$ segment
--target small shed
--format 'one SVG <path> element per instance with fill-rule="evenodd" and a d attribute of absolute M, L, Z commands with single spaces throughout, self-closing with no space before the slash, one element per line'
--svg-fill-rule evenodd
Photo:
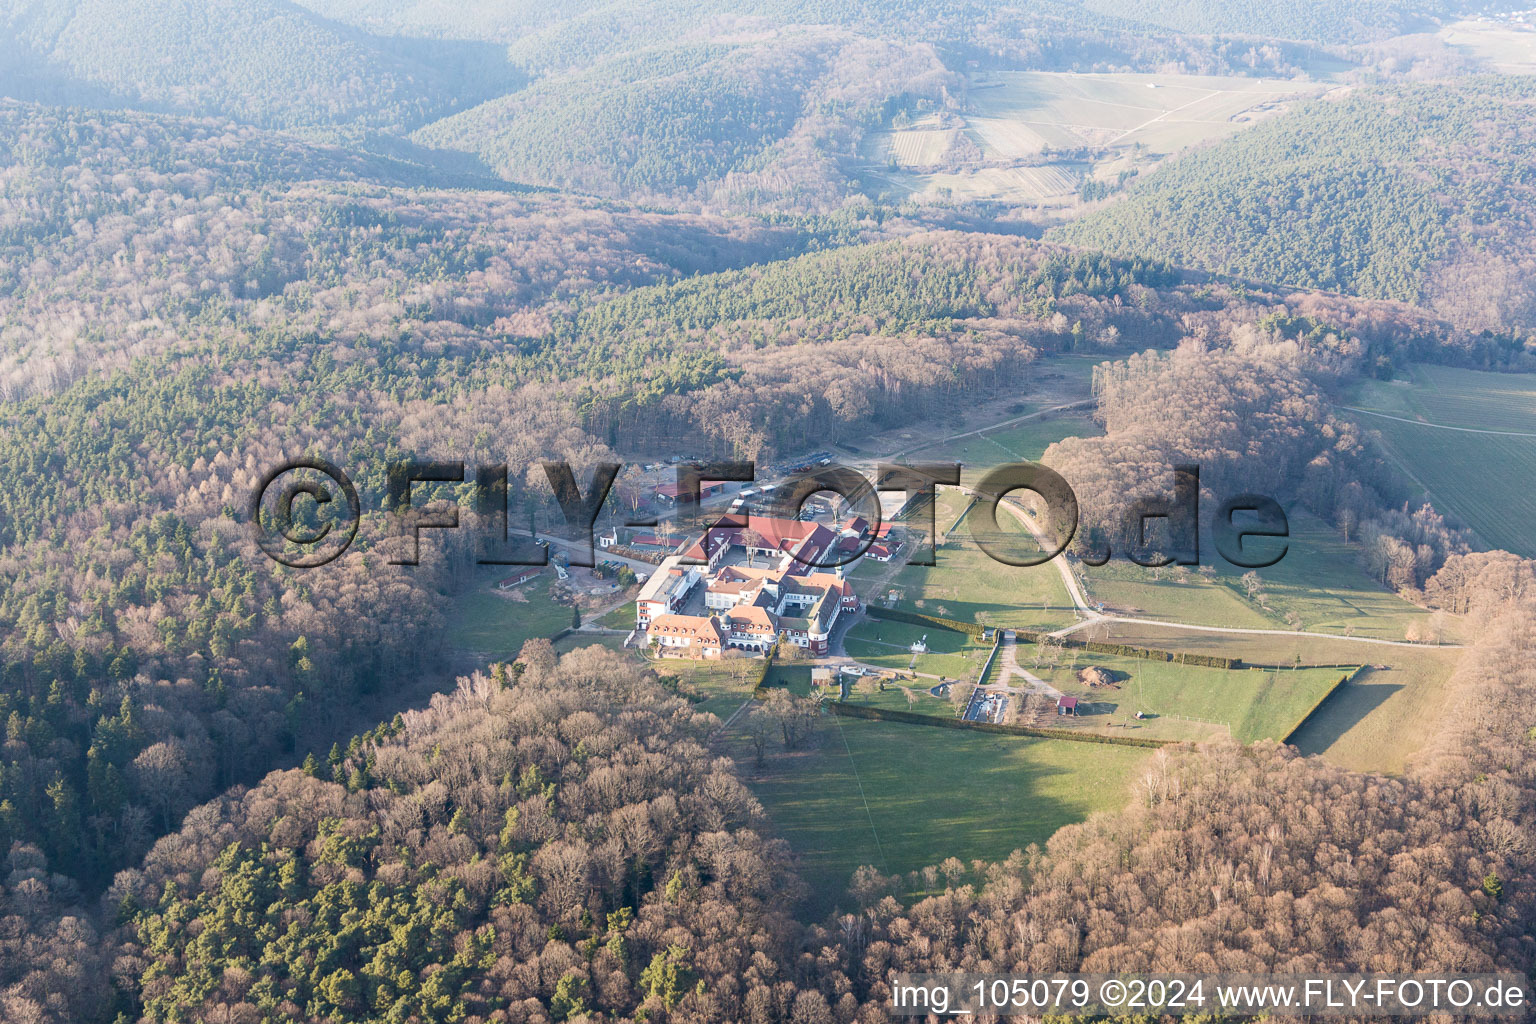
<path fill-rule="evenodd" d="M 510 590 L 542 574 L 545 568 L 543 566 L 524 568 L 513 574 L 498 581 L 497 586 L 498 590 Z"/>
<path fill-rule="evenodd" d="M 1078 698 L 1073 696 L 1063 696 L 1058 699 L 1057 706 L 1057 711 L 1059 716 L 1078 716 Z"/>
<path fill-rule="evenodd" d="M 834 683 L 834 671 L 829 667 L 812 667 L 811 674 L 812 683 L 814 687 L 831 687 Z"/>

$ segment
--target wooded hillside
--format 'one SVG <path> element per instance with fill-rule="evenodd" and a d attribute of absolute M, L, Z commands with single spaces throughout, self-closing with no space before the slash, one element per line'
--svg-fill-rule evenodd
<path fill-rule="evenodd" d="M 1536 295 L 1528 286 L 1536 240 L 1532 229 L 1533 185 L 1529 172 L 1536 136 L 1528 110 L 1536 88 L 1530 79 L 1505 76 L 1437 83 L 1362 88 L 1311 102 L 1208 149 L 1187 154 L 1133 187 L 1126 198 L 1051 233 L 1058 241 L 1214 270 L 1244 278 L 1422 303 L 1474 329 L 1531 331 L 1536 325 Z"/>

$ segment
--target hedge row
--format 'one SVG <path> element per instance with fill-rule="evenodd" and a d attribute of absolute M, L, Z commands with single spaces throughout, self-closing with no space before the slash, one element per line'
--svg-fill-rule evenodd
<path fill-rule="evenodd" d="M 867 612 L 871 617 L 901 622 L 909 624 L 930 626 L 962 633 L 979 639 L 985 627 L 978 624 L 936 616 L 896 609 L 887 609 L 872 605 L 867 607 Z"/>
<path fill-rule="evenodd" d="M 1108 642 L 1075 640 L 1069 636 L 1060 640 L 1063 646 L 1099 653 L 1202 667 L 1225 669 L 1237 669 L 1244 666 L 1240 659 L 1146 648 Z M 966 634 L 979 639 L 985 627 L 978 624 L 915 612 L 872 606 L 866 609 L 871 617 L 952 630 Z M 1042 631 L 1014 629 L 1016 638 L 1028 642 L 1039 643 L 1048 636 Z"/>
<path fill-rule="evenodd" d="M 1157 661 L 1162 661 L 1194 666 L 1223 669 L 1237 669 L 1243 667 L 1240 659 L 1138 647 L 1108 642 L 1090 641 L 1077 641 L 1064 637 L 1064 645 L 1093 652 Z"/>
<path fill-rule="evenodd" d="M 762 660 L 762 666 L 758 679 L 753 688 L 753 698 L 759 700 L 766 699 L 766 680 L 777 657 L 779 646 L 777 640 L 770 648 Z"/>
<path fill-rule="evenodd" d="M 1244 667 L 1243 662 L 1239 659 L 1147 648 L 1109 642 L 1078 640 L 1070 637 L 1059 638 L 1062 646 L 1097 653 L 1109 654 L 1148 660 L 1169 662 L 1194 666 L 1224 669 L 1238 669 Z M 1039 643 L 1047 637 L 1045 632 L 1019 629 L 1014 631 L 1017 639 L 1035 643 Z"/>
<path fill-rule="evenodd" d="M 968 721 L 829 701 L 824 705 L 837 715 L 848 717 L 1013 735 L 1021 735 L 1078 742 L 1151 748 L 1158 748 L 1170 745 L 1175 741 L 1112 736 L 1075 731 Z"/>
<path fill-rule="evenodd" d="M 1322 694 L 1316 702 L 1301 716 L 1293 727 L 1280 738 L 1280 742 L 1289 743 L 1291 738 L 1338 688 L 1351 679 L 1361 670 L 1356 666 L 1352 671 L 1342 676 Z"/>

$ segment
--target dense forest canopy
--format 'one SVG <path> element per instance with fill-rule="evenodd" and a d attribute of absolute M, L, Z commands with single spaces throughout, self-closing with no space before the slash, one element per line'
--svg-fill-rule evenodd
<path fill-rule="evenodd" d="M 957 84 L 929 47 L 897 47 L 841 35 L 774 36 L 741 44 L 696 44 L 629 53 L 575 72 L 547 77 L 525 90 L 492 101 L 417 131 L 414 138 L 431 146 L 472 151 L 507 179 L 600 194 L 631 197 L 726 194 L 720 198 L 732 206 L 793 198 L 802 209 L 838 200 L 848 193 L 844 166 L 854 158 L 863 130 L 878 122 L 892 105 L 941 102 L 946 88 Z"/>
<path fill-rule="evenodd" d="M 399 46 L 326 21 L 286 0 L 155 0 L 143 3 L 99 0 L 67 5 L 49 0 L 28 0 L 8 5 L 3 16 L 11 67 L 0 71 L 0 83 L 26 99 L 31 91 L 66 102 L 71 84 L 95 89 L 132 106 L 213 115 L 275 127 L 353 123 L 399 128 L 418 124 L 475 96 L 516 85 L 516 76 L 460 53 L 452 63 L 443 61 L 444 52 Z"/>
<path fill-rule="evenodd" d="M 572 2 L 448 4 L 435 0 L 307 0 L 306 6 L 322 15 L 379 33 L 494 41 L 508 45 L 513 63 L 537 76 L 589 65 L 610 56 L 644 48 L 788 26 L 826 26 L 847 29 L 863 37 L 907 43 L 932 42 L 948 54 L 997 66 L 1092 70 L 1132 64 L 1147 68 L 1180 63 L 1207 71 L 1242 68 L 1250 42 L 1234 38 L 1206 38 L 1194 33 L 1247 31 L 1241 18 L 1218 30 L 1176 24 L 1173 31 L 1123 8 L 1112 10 L 1066 0 L 1036 0 L 999 4 L 965 0 L 935 5 L 906 0 L 730 0 L 639 0 L 590 4 Z M 1296 56 L 1308 50 L 1282 44 L 1277 51 Z"/>
<path fill-rule="evenodd" d="M 1536 326 L 1536 301 L 1527 283 L 1536 240 L 1530 223 L 1533 147 L 1536 143 L 1530 109 L 1536 86 L 1530 78 L 1489 76 L 1446 83 L 1368 87 L 1320 99 L 1208 149 L 1188 154 L 1134 187 L 1127 198 L 1055 231 L 1060 241 L 1216 270 L 1241 277 L 1426 304 L 1476 329 Z"/>
<path fill-rule="evenodd" d="M 1229 34 L 1269 38 L 1309 40 L 1332 44 L 1365 42 L 1423 30 L 1474 5 L 1444 0 L 1367 0 L 1363 2 L 1339 3 L 1328 0 L 1282 0 L 1278 2 L 1257 2 L 1253 0 L 1156 0 L 1139 6 L 1133 15 L 1136 19 L 1183 32 L 1203 34 Z M 1085 0 L 1084 7 L 1125 17 L 1125 7 L 1101 0 Z"/>

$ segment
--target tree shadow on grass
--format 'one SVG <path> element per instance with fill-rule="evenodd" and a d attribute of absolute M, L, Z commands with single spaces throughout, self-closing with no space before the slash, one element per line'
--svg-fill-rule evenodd
<path fill-rule="evenodd" d="M 1330 747 L 1351 729 L 1403 687 L 1403 684 L 1372 680 L 1376 673 L 1369 667 L 1360 670 L 1354 678 L 1335 689 L 1292 735 L 1288 741 L 1304 754 L 1321 753 Z"/>

